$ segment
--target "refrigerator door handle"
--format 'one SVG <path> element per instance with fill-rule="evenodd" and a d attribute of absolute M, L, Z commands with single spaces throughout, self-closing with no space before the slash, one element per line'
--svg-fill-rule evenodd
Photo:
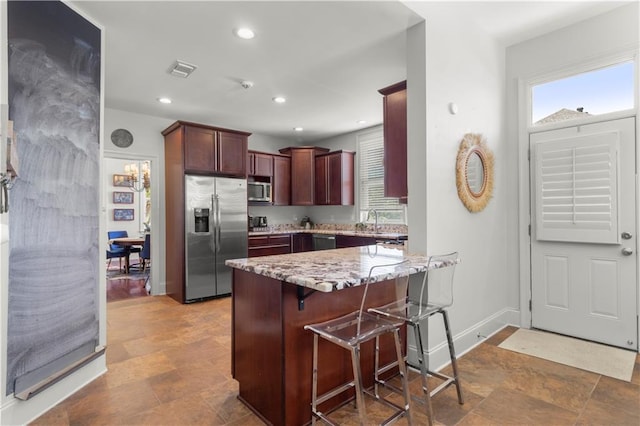
<path fill-rule="evenodd" d="M 217 233 L 216 212 L 216 208 L 215 195 L 211 195 L 211 204 L 210 223 L 212 235 L 212 244 L 215 245 L 217 240 Z M 215 253 L 215 248 L 214 251 Z"/>
<path fill-rule="evenodd" d="M 214 196 L 215 208 L 214 207 L 215 220 L 215 224 L 216 232 L 215 236 L 216 252 L 219 253 L 221 249 L 220 244 L 221 246 L 221 216 L 219 202 L 219 197 L 216 193 Z"/>

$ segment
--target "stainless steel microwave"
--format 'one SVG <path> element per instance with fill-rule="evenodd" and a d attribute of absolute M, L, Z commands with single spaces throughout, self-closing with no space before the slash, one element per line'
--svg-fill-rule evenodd
<path fill-rule="evenodd" d="M 268 202 L 272 202 L 272 192 L 271 183 L 265 182 L 247 182 L 247 197 L 248 201 Z"/>

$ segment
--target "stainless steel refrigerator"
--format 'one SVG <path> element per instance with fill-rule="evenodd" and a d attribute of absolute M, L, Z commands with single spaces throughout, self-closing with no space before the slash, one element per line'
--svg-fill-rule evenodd
<path fill-rule="evenodd" d="M 185 303 L 213 297 L 231 294 L 231 268 L 224 265 L 227 259 L 247 257 L 247 191 L 246 180 L 205 176 L 185 175 L 185 262 L 186 268 Z"/>

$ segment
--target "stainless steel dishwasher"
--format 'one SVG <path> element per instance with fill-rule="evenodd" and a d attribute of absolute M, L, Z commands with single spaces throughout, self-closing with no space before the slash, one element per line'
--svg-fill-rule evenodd
<path fill-rule="evenodd" d="M 312 234 L 313 244 L 313 250 L 319 250 L 336 249 L 336 239 L 335 235 L 319 234 Z"/>

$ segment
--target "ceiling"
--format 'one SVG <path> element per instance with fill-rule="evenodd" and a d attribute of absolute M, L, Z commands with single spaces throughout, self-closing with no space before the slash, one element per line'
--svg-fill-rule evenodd
<path fill-rule="evenodd" d="M 409 1 L 405 4 L 394 1 L 286 1 L 282 2 L 260 1 L 75 1 L 75 6 L 105 28 L 105 107 L 154 116 L 191 121 L 261 134 L 303 143 L 307 143 L 382 123 L 382 100 L 377 90 L 406 78 L 405 30 L 421 20 L 420 16 L 434 16 L 430 6 L 437 3 Z M 439 3 L 455 14 L 482 28 L 504 45 L 515 43 L 619 6 L 616 2 L 455 2 Z M 171 76 L 168 71 L 176 59 L 196 65 L 197 69 L 187 79 Z M 241 26 L 250 26 L 256 33 L 254 40 L 241 40 L 232 31 Z M 169 105 L 160 104 L 157 99 L 164 95 L 174 101 Z M 276 104 L 271 99 L 276 96 L 286 96 L 285 104 Z M 253 87 L 246 89 L 240 84 L 244 79 L 253 82 Z M 297 126 L 305 128 L 301 133 L 292 131 Z"/>

